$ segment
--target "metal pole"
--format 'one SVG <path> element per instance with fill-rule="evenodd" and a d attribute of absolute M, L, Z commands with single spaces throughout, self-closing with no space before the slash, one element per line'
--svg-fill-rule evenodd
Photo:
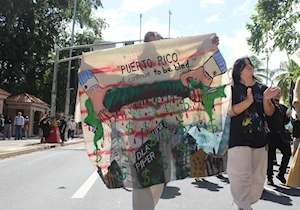
<path fill-rule="evenodd" d="M 169 9 L 169 25 L 168 36 L 170 39 L 170 31 L 171 21 L 171 17 L 172 13 Z"/>
<path fill-rule="evenodd" d="M 140 15 L 140 40 L 141 40 L 141 35 L 142 21 L 142 12 Z M 141 41 L 140 41 L 140 42 L 141 42 Z"/>
<path fill-rule="evenodd" d="M 55 117 L 56 115 L 56 106 L 57 90 L 57 76 L 58 68 L 59 62 L 58 64 L 59 58 L 59 52 L 61 52 L 57 49 L 59 48 L 55 48 L 55 56 L 54 63 L 53 80 L 52 84 L 51 101 L 51 108 L 50 113 L 51 117 Z"/>
<path fill-rule="evenodd" d="M 266 70 L 267 78 L 266 82 L 266 86 L 268 86 L 269 74 L 269 70 L 268 66 L 269 60 L 269 52 L 267 48 L 266 52 L 267 56 L 267 62 L 266 67 L 267 69 Z"/>
<path fill-rule="evenodd" d="M 269 61 L 269 57 L 267 57 L 267 79 L 268 77 L 266 84 L 268 87 L 269 74 L 269 70 L 268 65 Z"/>
<path fill-rule="evenodd" d="M 68 67 L 67 79 L 66 92 L 65 109 L 65 118 L 67 121 L 69 113 L 70 99 L 70 84 L 71 66 L 71 60 L 69 60 Z M 77 6 L 77 0 L 74 0 L 73 20 L 72 26 L 71 37 L 71 46 L 75 45 L 74 44 L 74 32 L 75 22 Z M 69 53 L 69 57 L 72 57 L 72 49 L 70 49 Z"/>

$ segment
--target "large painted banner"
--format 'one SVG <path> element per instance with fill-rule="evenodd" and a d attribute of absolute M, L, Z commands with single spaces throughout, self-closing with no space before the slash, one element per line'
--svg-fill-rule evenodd
<path fill-rule="evenodd" d="M 231 90 L 226 65 L 217 45 L 213 43 L 214 34 L 156 41 L 101 51 L 96 51 L 83 54 L 79 74 L 81 114 L 85 143 L 89 158 L 108 188 L 144 188 L 158 184 L 189 177 L 204 177 L 214 175 L 226 170 L 226 166 L 230 120 Z"/>

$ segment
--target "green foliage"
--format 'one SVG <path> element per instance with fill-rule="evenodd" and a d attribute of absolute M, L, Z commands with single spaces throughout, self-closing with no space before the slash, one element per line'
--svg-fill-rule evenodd
<path fill-rule="evenodd" d="M 77 11 L 76 22 L 79 23 L 80 27 L 82 28 L 86 28 L 91 29 L 96 36 L 101 36 L 102 29 L 104 29 L 107 25 L 103 19 L 98 18 L 94 17 L 93 11 L 103 7 L 103 6 L 100 0 L 77 0 Z M 66 14 L 66 18 L 67 20 L 71 20 L 73 15 L 74 1 L 75 0 L 72 0 L 70 6 L 71 10 L 67 10 Z"/>
<path fill-rule="evenodd" d="M 276 85 L 281 88 L 281 98 L 284 102 L 288 102 L 290 85 L 291 79 L 295 82 L 298 77 L 299 75 L 300 77 L 300 68 L 296 63 L 291 60 L 288 62 L 283 62 L 281 63 L 281 67 L 278 69 L 269 69 L 268 76 L 267 73 L 267 69 L 261 68 L 263 64 L 260 59 L 255 56 L 250 56 L 250 59 L 254 66 L 255 71 L 255 75 L 259 80 L 263 82 L 268 81 L 268 85 L 272 85 L 272 86 Z"/>
<path fill-rule="evenodd" d="M 300 20 L 300 14 L 299 10 L 300 0 L 259 0 L 255 8 L 257 14 L 251 15 L 251 23 L 247 23 L 246 27 L 251 33 L 251 37 L 247 39 L 248 43 L 251 47 L 254 52 L 259 53 L 263 52 L 266 46 L 269 41 L 274 40 L 273 49 L 277 47 L 282 51 L 284 50 L 290 55 L 297 49 L 300 47 L 300 35 L 298 30 L 298 33 L 296 29 L 296 25 Z"/>
<path fill-rule="evenodd" d="M 281 88 L 281 97 L 283 101 L 287 102 L 289 97 L 289 93 L 291 80 L 295 82 L 298 77 L 299 75 L 300 77 L 300 68 L 296 63 L 291 60 L 288 62 L 282 62 L 281 67 L 280 69 L 276 69 L 271 71 L 270 76 L 274 81 L 278 82 L 277 85 L 277 86 Z"/>
<path fill-rule="evenodd" d="M 263 66 L 263 63 L 257 56 L 253 55 L 249 57 L 250 60 L 253 65 L 255 70 L 257 70 L 261 69 L 261 66 Z"/>
<path fill-rule="evenodd" d="M 70 35 L 66 29 L 69 24 L 72 20 L 74 1 L 66 0 L 2 0 L 0 10 L 0 81 L 6 81 L 0 87 L 14 95 L 27 92 L 41 98 L 41 99 L 50 104 L 53 75 L 53 66 L 54 54 L 54 47 L 64 47 L 70 45 Z M 78 0 L 77 14 L 76 19 L 80 26 L 88 32 L 75 35 L 75 44 L 91 44 L 96 38 L 101 39 L 101 30 L 107 26 L 104 20 L 93 17 L 94 10 L 102 7 L 101 0 Z M 67 77 L 67 70 L 68 62 L 59 65 L 58 81 L 57 111 L 64 111 L 65 94 Z M 71 103 L 75 104 L 76 93 L 71 92 Z M 63 51 L 59 58 L 67 57 L 69 53 Z M 77 54 L 82 53 L 78 51 Z"/>

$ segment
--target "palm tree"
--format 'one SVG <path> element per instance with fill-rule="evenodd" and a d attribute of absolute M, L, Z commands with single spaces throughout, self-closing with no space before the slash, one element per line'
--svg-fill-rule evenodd
<path fill-rule="evenodd" d="M 281 99 L 285 102 L 287 102 L 288 97 L 289 99 L 290 85 L 291 81 L 295 81 L 300 75 L 300 68 L 296 63 L 291 60 L 287 61 L 281 62 L 281 65 L 279 69 L 271 70 L 270 73 L 270 78 L 272 78 L 272 81 L 276 81 L 277 82 L 277 86 L 281 88 Z"/>
<path fill-rule="evenodd" d="M 271 79 L 270 78 L 268 74 L 267 76 L 267 69 L 262 68 L 263 64 L 263 63 L 257 56 L 253 55 L 249 57 L 252 63 L 255 70 L 254 75 L 255 73 L 255 77 L 261 82 L 266 81 L 271 81 L 271 84 L 273 84 Z"/>

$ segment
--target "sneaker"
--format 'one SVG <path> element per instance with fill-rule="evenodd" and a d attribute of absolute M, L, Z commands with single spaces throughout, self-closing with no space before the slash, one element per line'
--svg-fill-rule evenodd
<path fill-rule="evenodd" d="M 285 175 L 279 175 L 279 174 L 275 177 L 282 182 L 284 184 L 286 184 L 286 180 L 284 176 Z"/>

